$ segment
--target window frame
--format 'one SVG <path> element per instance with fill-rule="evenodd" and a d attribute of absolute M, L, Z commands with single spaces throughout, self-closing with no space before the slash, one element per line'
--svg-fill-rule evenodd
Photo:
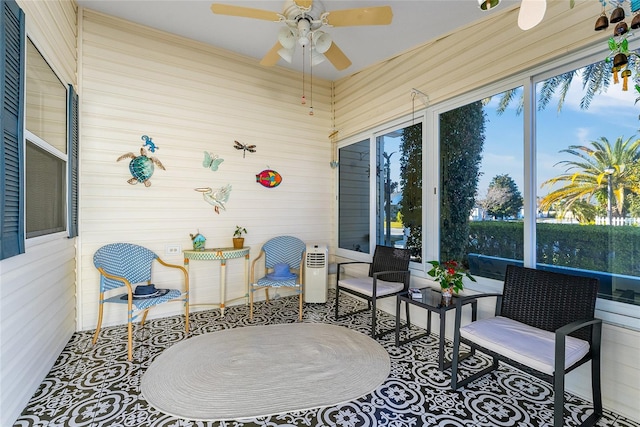
<path fill-rule="evenodd" d="M 424 243 L 426 259 L 438 259 L 440 235 L 439 224 L 439 177 L 440 173 L 439 132 L 439 120 L 440 114 L 478 100 L 504 91 L 511 87 L 522 86 L 524 91 L 524 183 L 523 193 L 524 203 L 524 266 L 535 267 L 536 245 L 536 158 L 535 122 L 536 116 L 535 84 L 566 71 L 577 69 L 604 59 L 609 52 L 600 43 L 498 81 L 430 106 L 426 107 L 426 146 L 424 151 L 429 153 L 430 162 L 422 164 L 429 170 L 425 179 L 424 188 L 433 188 L 431 203 L 435 210 L 424 208 L 433 214 L 424 225 L 424 235 L 431 237 Z M 637 305 L 630 304 L 598 298 L 596 304 L 596 316 L 612 324 L 640 331 L 640 312 Z M 464 287 L 479 292 L 502 292 L 502 281 L 477 276 L 477 283 L 470 282 Z"/>
<path fill-rule="evenodd" d="M 53 236 L 66 235 L 68 231 L 68 220 L 69 214 L 68 209 L 69 175 L 69 163 L 67 155 L 49 144 L 25 128 L 24 135 L 24 153 L 25 153 L 23 165 L 25 173 L 25 183 L 24 187 L 25 195 L 25 213 L 24 217 L 25 225 L 25 236 L 27 247 L 33 242 L 45 236 Z M 64 201 L 64 217 L 63 219 L 64 229 L 59 231 L 47 232 L 30 237 L 27 228 L 27 212 L 29 209 L 26 193 L 27 186 L 26 182 L 28 169 L 27 168 L 27 145 L 30 144 L 49 154 L 64 163 L 64 184 L 65 188 Z"/>
<path fill-rule="evenodd" d="M 424 181 L 426 153 L 424 149 L 426 138 L 425 125 L 426 121 L 425 108 L 385 123 L 344 139 L 337 144 L 337 150 L 368 139 L 370 150 L 369 166 L 371 171 L 375 171 L 377 167 L 377 143 L 378 137 L 383 136 L 389 133 L 415 124 L 422 123 L 422 159 L 423 179 L 422 198 L 423 202 L 422 217 L 422 224 L 424 224 L 428 207 L 425 207 L 425 190 L 426 186 Z M 377 207 L 377 182 L 375 173 L 371 173 L 369 179 L 369 235 L 374 237 L 369 239 L 369 253 L 365 253 L 337 247 L 336 256 L 352 259 L 356 261 L 367 262 L 371 260 L 376 245 L 377 225 L 376 211 Z M 411 270 L 417 272 L 422 276 L 426 277 L 425 262 L 425 232 L 423 227 L 422 235 L 423 259 L 421 263 L 411 262 L 410 266 Z M 336 170 L 337 196 L 339 198 L 339 172 Z M 339 223 L 339 207 L 336 211 L 336 223 Z M 336 240 L 339 241 L 339 235 Z"/>
<path fill-rule="evenodd" d="M 71 84 L 67 84 L 66 89 L 65 116 L 66 153 L 61 151 L 26 128 L 26 99 L 24 103 L 23 114 L 25 118 L 23 122 L 23 140 L 21 169 L 25 174 L 21 190 L 24 200 L 22 216 L 23 224 L 23 238 L 25 242 L 25 249 L 41 243 L 63 237 L 72 238 L 78 236 L 78 145 L 79 139 L 78 96 Z M 26 145 L 31 143 L 65 162 L 65 190 L 64 201 L 65 207 L 64 230 L 53 232 L 27 238 L 26 221 L 26 212 L 28 208 L 26 204 Z M 26 97 L 26 71 L 27 67 L 26 60 L 26 46 L 29 41 L 42 57 L 47 65 L 64 88 L 65 83 L 59 74 L 33 39 L 27 33 L 24 40 L 25 60 L 23 69 L 25 84 L 22 95 Z"/>

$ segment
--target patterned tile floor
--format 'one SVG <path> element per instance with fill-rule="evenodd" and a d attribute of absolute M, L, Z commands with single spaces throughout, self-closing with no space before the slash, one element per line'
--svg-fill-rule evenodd
<path fill-rule="evenodd" d="M 91 345 L 91 331 L 85 331 L 74 334 L 48 375 L 32 398 L 14 426 L 37 426 L 42 427 L 75 426 L 100 427 L 104 426 L 167 427 L 205 426 L 226 427 L 281 426 L 336 426 L 345 427 L 368 426 L 410 427 L 429 426 L 551 426 L 553 412 L 552 393 L 549 385 L 502 364 L 499 370 L 472 383 L 457 392 L 450 390 L 448 373 L 437 370 L 437 337 L 423 338 L 397 348 L 392 333 L 378 340 L 388 350 L 391 360 L 391 371 L 387 380 L 371 394 L 355 401 L 332 407 L 254 419 L 222 422 L 201 422 L 174 418 L 150 407 L 140 393 L 141 377 L 153 359 L 165 349 L 185 338 L 183 318 L 176 316 L 149 321 L 142 327 L 136 327 L 134 361 L 127 362 L 126 331 L 125 326 L 104 328 L 96 346 Z M 297 321 L 297 300 L 288 297 L 257 304 L 254 321 L 249 322 L 247 306 L 235 306 L 228 308 L 223 319 L 218 309 L 192 313 L 190 337 L 224 329 L 261 324 L 292 323 Z M 328 304 L 305 304 L 304 322 L 336 323 L 368 334 L 371 316 L 365 312 L 336 322 L 333 317 L 334 294 L 330 294 Z M 565 426 L 574 426 L 590 413 L 589 404 L 574 396 L 567 395 Z M 638 424 L 606 410 L 597 426 L 640 427 Z M 470 370 L 487 366 L 489 360 L 477 355 L 466 360 L 465 364 Z M 380 313 L 381 327 L 388 328 L 394 327 L 394 318 L 386 313 Z M 347 296 L 341 300 L 341 311 L 363 303 Z M 412 328 L 411 335 L 423 332 Z M 452 356 L 449 346 L 447 356 Z"/>

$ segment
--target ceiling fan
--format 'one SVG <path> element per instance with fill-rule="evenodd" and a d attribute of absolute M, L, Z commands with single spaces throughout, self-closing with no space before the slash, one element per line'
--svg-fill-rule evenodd
<path fill-rule="evenodd" d="M 542 20 L 546 11 L 546 0 L 522 0 L 518 16 L 518 26 L 523 30 L 528 30 L 539 24 Z M 497 6 L 500 2 L 500 0 L 478 0 L 479 6 L 482 10 L 489 10 Z M 572 5 L 574 0 L 571 0 Z"/>
<path fill-rule="evenodd" d="M 343 70 L 351 66 L 351 61 L 333 41 L 329 34 L 321 30 L 324 27 L 334 27 L 376 25 L 387 25 L 391 23 L 393 14 L 390 6 L 369 7 L 331 11 L 327 11 L 320 0 L 285 0 L 282 13 L 265 10 L 218 3 L 212 4 L 211 9 L 214 14 L 244 17 L 285 23 L 287 25 L 278 32 L 278 40 L 268 53 L 262 58 L 260 64 L 266 66 L 274 66 L 281 57 L 291 64 L 296 45 L 304 48 L 309 46 L 311 50 L 311 65 L 317 65 L 327 58 L 337 70 Z"/>

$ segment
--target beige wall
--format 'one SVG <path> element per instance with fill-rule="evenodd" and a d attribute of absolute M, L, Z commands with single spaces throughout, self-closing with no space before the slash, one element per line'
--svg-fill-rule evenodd
<path fill-rule="evenodd" d="M 336 127 L 344 138 L 412 112 L 411 89 L 415 88 L 428 95 L 431 105 L 435 104 L 533 67 L 551 59 L 559 58 L 581 47 L 600 41 L 606 48 L 606 38 L 610 35 L 593 31 L 593 25 L 601 7 L 598 1 L 577 1 L 574 9 L 570 9 L 567 1 L 548 1 L 549 5 L 543 22 L 532 30 L 525 32 L 517 27 L 518 8 L 513 8 L 503 13 L 492 13 L 488 19 L 470 26 L 461 31 L 452 33 L 348 77 L 335 82 L 335 95 Z M 423 103 L 416 102 L 416 108 L 423 108 Z"/>
<path fill-rule="evenodd" d="M 203 233 L 208 248 L 230 246 L 236 224 L 248 229 L 244 244 L 251 247 L 251 258 L 257 257 L 261 244 L 273 236 L 291 234 L 307 242 L 333 243 L 335 171 L 330 167 L 331 147 L 328 137 L 331 131 L 330 82 L 314 79 L 313 98 L 315 115 L 309 116 L 307 107 L 300 105 L 302 75 L 281 69 L 260 67 L 256 61 L 84 9 L 82 17 L 80 86 L 81 117 L 80 178 L 80 278 L 78 290 L 78 329 L 94 329 L 97 320 L 98 274 L 92 263 L 94 250 L 107 243 L 122 241 L 148 246 L 168 262 L 183 264 L 182 255 L 165 255 L 166 244 L 179 244 L 184 250 L 191 247 L 190 233 Z M 154 154 L 167 170 L 156 169 L 149 187 L 129 184 L 128 160 L 117 162 L 118 157 L 128 152 L 139 153 L 142 135 L 149 135 L 159 148 Z M 219 302 L 219 262 L 192 261 L 190 267 L 192 303 Z M 194 187 L 217 187 L 232 184 L 232 191 L 226 209 L 217 214 Z M 245 294 L 242 259 L 227 262 L 227 298 L 236 298 Z M 284 179 L 279 187 L 269 189 L 257 184 L 255 175 L 268 168 L 278 171 Z M 119 324 L 126 320 L 125 307 L 108 306 L 105 315 L 105 325 Z M 225 160 L 216 172 L 202 166 L 204 150 L 218 155 Z M 173 303 L 149 315 L 180 314 L 180 303 Z M 234 140 L 256 146 L 256 153 L 245 153 L 234 148 Z M 169 285 L 171 278 L 158 268 L 157 285 Z"/>

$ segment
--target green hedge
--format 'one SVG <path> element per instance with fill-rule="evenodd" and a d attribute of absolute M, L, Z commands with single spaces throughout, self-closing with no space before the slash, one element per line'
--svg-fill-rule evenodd
<path fill-rule="evenodd" d="M 540 223 L 536 225 L 537 231 L 537 263 L 555 265 L 627 275 L 640 276 L 640 228 L 629 226 L 611 227 L 607 226 L 568 224 Z M 524 239 L 522 222 L 492 221 L 471 221 L 470 226 L 470 234 L 466 253 L 478 253 L 484 255 L 523 260 Z"/>

